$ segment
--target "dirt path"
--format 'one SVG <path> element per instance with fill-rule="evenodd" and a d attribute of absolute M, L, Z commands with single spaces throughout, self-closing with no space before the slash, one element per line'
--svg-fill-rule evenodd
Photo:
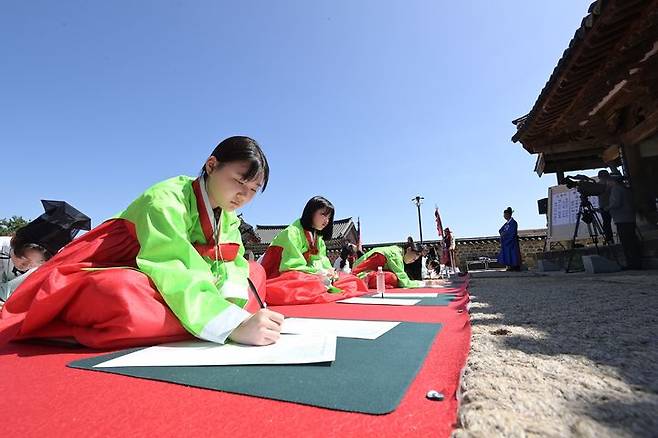
<path fill-rule="evenodd" d="M 472 349 L 463 381 L 463 399 L 459 415 L 461 426 L 454 432 L 454 437 L 524 437 L 529 436 L 638 437 L 658 437 L 658 271 L 636 273 L 596 275 L 558 273 L 548 276 L 511 277 L 512 273 L 502 274 L 500 278 L 473 278 L 471 292 L 474 297 L 471 312 L 473 326 Z"/>

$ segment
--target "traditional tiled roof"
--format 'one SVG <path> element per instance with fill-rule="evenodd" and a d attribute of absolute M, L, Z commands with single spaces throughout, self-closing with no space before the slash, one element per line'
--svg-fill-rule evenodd
<path fill-rule="evenodd" d="M 242 214 L 237 215 L 241 219 L 241 223 L 239 227 L 240 233 L 242 237 L 243 242 L 248 243 L 259 243 L 261 242 L 260 238 L 251 225 L 245 221 Z"/>
<path fill-rule="evenodd" d="M 537 173 L 586 169 L 604 166 L 600 155 L 607 146 L 619 143 L 620 139 L 615 130 L 620 128 L 611 114 L 649 95 L 656 81 L 656 53 L 658 49 L 658 0 L 597 0 L 591 4 L 579 27 L 528 114 L 513 121 L 518 128 L 511 141 L 520 141 L 530 153 L 540 154 L 536 167 Z"/>
<path fill-rule="evenodd" d="M 288 224 L 284 225 L 256 225 L 255 232 L 259 237 L 261 243 L 271 243 L 276 235 L 288 226 Z M 332 236 L 332 240 L 338 239 L 342 239 L 354 224 L 351 217 L 343 219 L 335 220 L 334 219 Z"/>

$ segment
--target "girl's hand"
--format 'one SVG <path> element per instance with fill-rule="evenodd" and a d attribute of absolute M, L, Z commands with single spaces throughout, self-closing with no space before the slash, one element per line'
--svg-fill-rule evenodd
<path fill-rule="evenodd" d="M 282 314 L 265 309 L 262 309 L 249 317 L 238 326 L 228 337 L 235 342 L 248 345 L 257 345 L 261 346 L 275 343 L 280 338 L 281 325 L 285 317 Z"/>
<path fill-rule="evenodd" d="M 335 269 L 331 268 L 320 272 L 319 274 L 325 283 L 330 283 L 339 278 L 338 274 Z"/>

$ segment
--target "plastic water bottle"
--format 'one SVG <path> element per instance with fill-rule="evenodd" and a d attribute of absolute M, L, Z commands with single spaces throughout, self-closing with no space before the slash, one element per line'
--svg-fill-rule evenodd
<path fill-rule="evenodd" d="M 377 292 L 379 295 L 380 293 L 382 298 L 384 298 L 385 286 L 385 276 L 383 271 L 383 267 L 379 266 L 377 271 L 376 278 L 376 284 Z"/>

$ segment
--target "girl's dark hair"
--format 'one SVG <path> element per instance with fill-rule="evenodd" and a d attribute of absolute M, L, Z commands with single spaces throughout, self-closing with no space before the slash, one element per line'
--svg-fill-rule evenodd
<path fill-rule="evenodd" d="M 47 249 L 40 245 L 36 243 L 29 241 L 19 230 L 12 237 L 10 242 L 10 246 L 17 257 L 23 257 L 27 250 L 36 250 L 42 253 L 44 260 L 48 260 L 53 256 Z"/>
<path fill-rule="evenodd" d="M 416 253 L 420 254 L 423 252 L 423 248 L 421 244 L 417 242 L 414 242 L 412 238 L 404 247 L 405 251 L 408 249 Z"/>
<path fill-rule="evenodd" d="M 308 231 L 313 231 L 313 217 L 316 211 L 323 209 L 326 209 L 330 211 L 330 215 L 328 225 L 323 230 L 318 231 L 325 241 L 327 241 L 331 239 L 333 232 L 333 225 L 335 209 L 332 203 L 322 196 L 315 196 L 308 201 L 303 211 L 300 222 L 303 228 Z"/>
<path fill-rule="evenodd" d="M 347 259 L 351 256 L 355 256 L 357 252 L 355 245 L 351 244 L 352 243 L 347 243 L 341 248 L 340 259 L 341 257 L 340 268 L 343 269 L 346 263 Z"/>
<path fill-rule="evenodd" d="M 263 173 L 263 185 L 260 191 L 264 191 L 267 185 L 269 176 L 269 166 L 266 158 L 258 143 L 254 140 L 245 136 L 234 136 L 226 139 L 219 143 L 210 155 L 215 157 L 220 166 L 232 162 L 241 161 L 245 161 L 250 164 L 249 168 L 243 176 L 245 181 L 250 181 L 256 178 L 259 174 Z M 207 178 L 207 174 L 204 163 L 201 170 L 201 175 Z"/>
<path fill-rule="evenodd" d="M 428 260 L 426 264 L 428 271 L 433 271 L 438 274 L 440 274 L 440 263 L 436 260 Z"/>

